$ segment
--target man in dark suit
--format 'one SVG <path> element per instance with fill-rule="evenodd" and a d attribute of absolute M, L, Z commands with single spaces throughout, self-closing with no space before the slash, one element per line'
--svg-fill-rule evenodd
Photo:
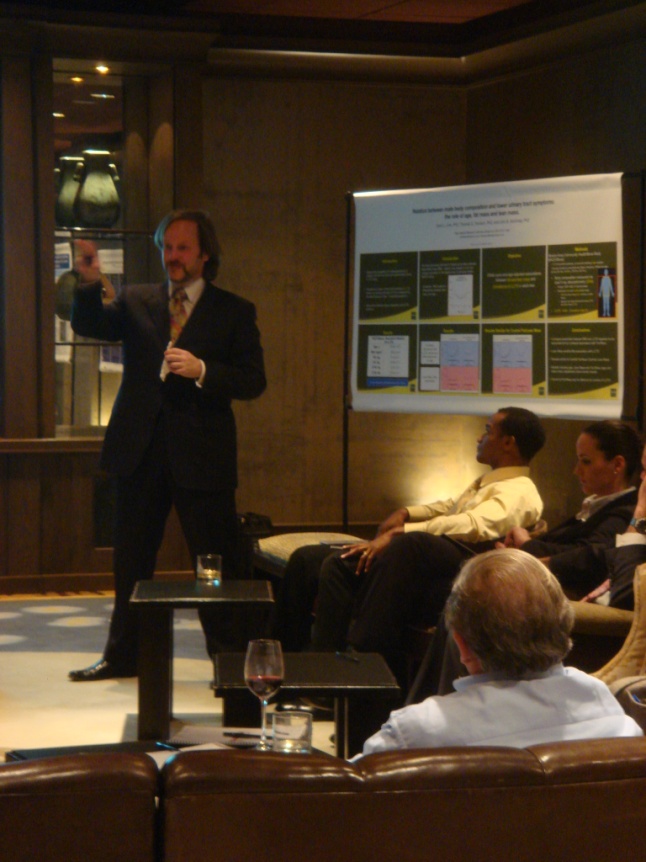
<path fill-rule="evenodd" d="M 74 682 L 136 675 L 137 647 L 136 618 L 128 603 L 136 580 L 151 579 L 170 509 L 174 504 L 193 560 L 200 553 L 221 552 L 226 576 L 235 576 L 237 455 L 235 421 L 230 401 L 258 398 L 266 386 L 263 357 L 253 304 L 213 285 L 219 263 L 219 247 L 211 218 L 202 211 L 177 210 L 165 216 L 154 234 L 169 280 L 160 285 L 134 285 L 123 288 L 112 302 L 104 304 L 97 247 L 82 239 L 76 242 L 75 268 L 81 282 L 75 292 L 71 317 L 72 327 L 79 335 L 123 343 L 124 368 L 122 381 L 105 435 L 101 466 L 118 477 L 114 553 L 115 601 L 107 644 L 102 659 L 88 668 L 69 673 Z M 236 643 L 232 622 L 212 610 L 200 612 L 209 652 Z"/>

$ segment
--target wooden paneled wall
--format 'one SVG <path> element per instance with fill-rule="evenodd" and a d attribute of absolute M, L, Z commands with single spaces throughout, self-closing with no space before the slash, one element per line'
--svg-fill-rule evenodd
<path fill-rule="evenodd" d="M 359 190 L 461 184 L 465 177 L 465 93 L 460 89 L 407 84 L 211 77 L 204 82 L 205 199 L 216 220 L 224 251 L 218 283 L 255 301 L 266 355 L 269 388 L 259 401 L 236 406 L 240 434 L 241 506 L 269 514 L 277 524 L 339 523 L 342 516 L 343 363 L 346 243 L 346 192 Z M 382 518 L 419 471 L 418 456 L 428 448 L 438 424 L 460 429 L 473 420 L 434 417 L 352 416 L 351 423 L 350 521 L 375 522 Z M 458 467 L 458 482 L 475 467 L 471 456 Z"/>
<path fill-rule="evenodd" d="M 638 82 L 644 80 L 644 39 L 470 87 L 270 79 L 265 76 L 213 77 L 204 82 L 205 189 L 207 202 L 217 220 L 224 250 L 220 284 L 256 301 L 267 360 L 269 387 L 259 401 L 239 406 L 242 507 L 267 512 L 277 524 L 338 522 L 341 516 L 342 476 L 344 281 L 346 215 L 343 197 L 348 190 L 411 188 L 571 174 L 637 170 L 646 166 L 644 112 L 635 110 Z M 473 448 L 483 423 L 482 417 L 350 413 L 348 509 L 350 523 L 376 523 L 397 506 L 455 492 L 478 474 Z M 578 509 L 582 494 L 572 474 L 574 443 L 585 422 L 547 420 L 547 450 L 536 460 L 535 473 L 545 499 L 547 520 L 554 524 Z M 637 416 L 641 328 L 640 316 L 631 315 L 627 332 L 631 344 L 629 419 Z M 630 278 L 634 290 L 641 284 L 640 260 L 633 258 Z"/>
<path fill-rule="evenodd" d="M 629 33 L 624 43 L 470 87 L 396 82 L 293 79 L 207 70 L 197 91 L 195 70 L 178 69 L 174 81 L 176 97 L 188 86 L 191 95 L 174 119 L 182 121 L 182 134 L 174 136 L 177 204 L 204 204 L 214 215 L 224 252 L 218 283 L 256 302 L 270 385 L 260 400 L 236 405 L 240 444 L 239 509 L 266 513 L 279 525 L 339 525 L 342 513 L 343 362 L 347 191 L 423 187 L 568 174 L 642 170 L 646 165 L 646 113 L 640 110 L 646 59 L 643 38 L 632 42 Z M 88 497 L 98 463 L 98 445 L 20 451 L 8 443 L 0 448 L 0 578 L 9 579 L 110 572 L 110 551 L 94 547 Z M 460 490 L 478 471 L 473 449 L 483 424 L 482 417 L 352 413 L 349 417 L 349 525 L 376 523 L 395 507 Z M 545 498 L 547 519 L 553 524 L 577 509 L 581 494 L 572 474 L 574 441 L 584 423 L 547 420 L 548 445 L 535 461 L 535 476 Z M 34 296 L 22 295 L 10 278 L 14 273 L 25 284 L 23 251 L 30 218 L 27 209 L 3 229 L 18 245 L 6 244 L 2 301 L 6 316 L 35 315 Z M 3 397 L 29 402 L 22 428 L 19 410 L 13 409 L 16 437 L 33 437 L 38 420 L 35 404 L 37 349 L 21 342 L 27 357 L 22 376 L 5 364 L 2 385 Z M 21 86 L 28 88 L 29 68 L 24 61 L 10 59 L 3 72 L 3 120 L 11 105 L 28 122 Z M 159 567 L 166 569 L 190 567 L 176 523 L 171 522 Z M 4 176 L 9 170 L 17 147 L 4 126 Z M 160 203 L 152 187 L 151 209 L 166 208 L 167 194 Z M 5 323 L 4 351 L 17 347 Z M 201 115 L 191 128 L 190 117 L 201 105 Z"/>
<path fill-rule="evenodd" d="M 112 552 L 110 547 L 97 545 L 96 534 L 111 534 L 111 524 L 101 524 L 99 531 L 95 527 L 95 518 L 110 518 L 109 507 L 103 513 L 95 510 L 96 495 L 94 491 L 99 469 L 100 441 L 61 441 L 27 440 L 10 442 L 0 440 L 0 592 L 21 592 L 111 587 Z M 158 571 L 187 571 L 192 566 L 178 525 L 173 517 L 158 559 Z"/>

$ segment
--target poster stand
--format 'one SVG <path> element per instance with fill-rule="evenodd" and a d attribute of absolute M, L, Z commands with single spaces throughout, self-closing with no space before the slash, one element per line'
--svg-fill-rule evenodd
<path fill-rule="evenodd" d="M 511 201 L 517 198 L 517 189 L 529 186 L 534 201 L 545 186 L 548 192 L 565 192 L 560 233 L 545 227 L 545 221 L 530 225 L 524 235 L 521 227 L 508 243 L 528 246 L 543 244 L 547 250 L 546 273 L 553 261 L 553 247 L 562 240 L 567 252 L 578 266 L 576 254 L 583 237 L 593 246 L 615 243 L 617 262 L 615 285 L 621 287 L 611 312 L 615 315 L 617 335 L 609 352 L 608 365 L 615 365 L 618 385 L 610 398 L 611 386 L 603 393 L 590 393 L 590 399 L 583 386 L 566 405 L 567 398 L 562 398 L 544 409 L 535 389 L 517 400 L 546 416 L 577 419 L 618 416 L 642 426 L 644 397 L 644 329 L 646 325 L 643 290 L 646 267 L 644 221 L 646 194 L 645 170 L 637 173 L 564 178 L 523 183 L 506 183 L 438 189 L 360 193 L 346 192 L 346 236 L 344 338 L 342 519 L 344 531 L 349 529 L 349 482 L 350 410 L 455 413 L 488 413 L 488 405 L 475 409 L 476 396 L 443 398 L 441 392 L 419 397 L 419 377 L 423 370 L 419 352 L 427 346 L 417 342 L 434 337 L 432 321 L 417 320 L 413 313 L 408 329 L 419 328 L 416 341 L 411 344 L 411 373 L 400 391 L 392 394 L 393 388 L 366 388 L 366 332 L 374 333 L 382 322 L 388 323 L 387 333 L 403 332 L 403 315 L 372 321 L 364 306 L 359 314 L 359 300 L 365 300 L 365 278 L 360 268 L 360 257 L 401 250 L 408 255 L 428 255 L 437 236 L 430 221 L 425 226 L 425 233 L 416 235 L 415 231 L 421 220 L 418 213 L 432 211 L 430 204 L 419 205 L 420 195 L 444 195 L 440 205 L 448 210 L 446 196 L 479 193 L 484 189 L 494 202 L 500 186 Z M 607 199 L 612 202 L 614 221 L 609 220 L 600 232 L 596 230 L 598 213 L 588 215 L 589 203 L 584 193 L 580 204 L 576 200 L 576 195 L 598 180 L 605 198 L 601 210 L 605 212 Z M 548 319 L 554 305 L 554 277 L 548 282 L 551 293 L 542 315 L 546 324 L 560 323 L 559 318 Z M 585 321 L 584 308 L 577 316 L 561 312 L 564 323 Z M 358 362 L 363 361 L 363 391 L 357 391 Z M 360 325 L 363 330 L 363 357 L 357 358 L 357 344 Z M 416 217 L 401 218 L 403 201 Z M 597 312 L 590 309 L 585 313 L 600 331 L 595 319 Z M 475 198 L 481 209 L 489 198 Z M 492 328 L 500 332 L 502 324 L 495 319 Z M 480 316 L 473 314 L 479 324 L 483 322 L 482 309 L 478 309 Z M 510 316 L 512 330 L 520 327 Z M 492 400 L 499 401 L 499 391 L 494 391 Z M 418 395 L 416 399 L 407 397 L 410 391 Z M 421 308 L 420 318 L 430 314 Z M 496 336 L 500 347 L 505 337 Z M 574 233 L 568 226 L 572 224 L 578 227 Z M 462 384 L 467 377 L 463 374 L 458 380 Z M 381 224 L 382 211 L 388 217 Z M 377 278 L 384 276 L 377 267 Z M 373 200 L 383 208 L 373 207 Z M 373 400 L 373 394 L 384 396 Z M 603 314 L 599 305 L 599 321 Z M 433 211 L 438 210 L 433 199 Z M 381 284 L 389 284 L 383 277 Z"/>

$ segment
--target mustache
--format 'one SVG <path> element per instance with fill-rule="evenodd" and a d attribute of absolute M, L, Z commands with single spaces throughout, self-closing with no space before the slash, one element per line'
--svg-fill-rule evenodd
<path fill-rule="evenodd" d="M 178 267 L 182 269 L 187 274 L 187 269 L 185 265 L 179 261 L 169 261 L 164 264 L 166 270 L 172 267 Z"/>

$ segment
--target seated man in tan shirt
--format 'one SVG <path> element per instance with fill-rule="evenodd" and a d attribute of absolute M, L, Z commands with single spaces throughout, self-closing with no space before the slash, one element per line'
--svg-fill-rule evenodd
<path fill-rule="evenodd" d="M 288 564 L 279 596 L 274 636 L 283 641 L 283 648 L 289 650 L 301 649 L 308 644 L 311 613 L 319 584 L 319 571 L 327 583 L 318 602 L 313 646 L 322 650 L 344 648 L 353 607 L 361 601 L 361 591 L 370 587 L 374 565 L 378 574 L 382 561 L 394 560 L 398 567 L 406 561 L 407 555 L 400 557 L 399 548 L 420 548 L 444 535 L 450 553 L 462 560 L 466 543 L 477 548 L 494 541 L 516 525 L 531 527 L 540 519 L 543 506 L 539 493 L 529 476 L 529 461 L 543 446 L 545 435 L 538 418 L 531 412 L 522 408 L 511 407 L 501 409 L 491 417 L 477 443 L 476 461 L 493 468 L 474 482 L 457 498 L 397 510 L 381 524 L 373 541 L 358 543 L 330 556 L 327 548 L 319 545 L 303 548 L 293 554 Z M 437 603 L 442 607 L 451 585 L 439 577 Z"/>

